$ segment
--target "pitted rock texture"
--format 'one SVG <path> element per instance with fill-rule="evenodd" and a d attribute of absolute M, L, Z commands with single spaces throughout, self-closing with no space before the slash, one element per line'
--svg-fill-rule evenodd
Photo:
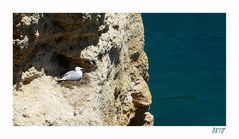
<path fill-rule="evenodd" d="M 14 13 L 13 26 L 14 30 L 13 35 L 13 62 L 14 66 L 13 81 L 14 86 L 13 95 L 13 121 L 14 125 L 45 125 L 49 126 L 72 125 L 152 125 L 153 121 L 153 116 L 148 112 L 152 99 L 148 86 L 146 82 L 149 78 L 148 71 L 148 60 L 144 50 L 144 30 L 141 15 L 122 13 L 118 14 L 112 13 L 65 14 L 61 13 L 42 14 L 38 13 Z M 58 84 L 57 79 L 68 70 L 72 70 L 77 66 L 84 67 L 84 78 L 79 81 L 66 81 Z"/>

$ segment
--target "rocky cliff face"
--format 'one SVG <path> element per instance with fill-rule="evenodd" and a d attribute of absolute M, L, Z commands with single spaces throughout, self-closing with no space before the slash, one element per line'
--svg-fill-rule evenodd
<path fill-rule="evenodd" d="M 148 62 L 147 57 L 144 51 L 144 30 L 142 20 L 140 14 L 114 14 L 110 13 L 84 14 L 29 14 L 17 13 L 13 15 L 13 62 L 14 66 L 13 81 L 14 86 L 13 95 L 13 125 L 46 125 L 50 126 L 63 125 L 153 125 L 153 116 L 148 111 L 151 101 L 151 95 L 148 86 L 146 82 L 149 78 L 148 73 Z M 70 70 L 72 70 L 77 66 L 84 67 L 84 77 L 79 81 L 66 81 L 61 83 L 57 83 L 59 76 Z"/>

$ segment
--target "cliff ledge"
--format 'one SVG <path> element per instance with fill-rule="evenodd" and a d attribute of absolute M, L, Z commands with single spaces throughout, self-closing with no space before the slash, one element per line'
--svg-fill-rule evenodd
<path fill-rule="evenodd" d="M 13 16 L 13 62 L 14 66 L 13 81 L 14 86 L 13 95 L 13 124 L 21 126 L 30 125 L 45 125 L 49 126 L 68 125 L 153 125 L 153 116 L 147 112 L 152 101 L 150 92 L 146 82 L 149 78 L 148 71 L 148 60 L 144 50 L 144 31 L 141 14 L 115 14 L 111 13 L 83 14 L 62 14 L 16 13 Z M 70 70 L 72 70 L 77 66 L 84 67 L 84 75 L 81 81 L 69 81 L 57 83 L 58 77 Z"/>

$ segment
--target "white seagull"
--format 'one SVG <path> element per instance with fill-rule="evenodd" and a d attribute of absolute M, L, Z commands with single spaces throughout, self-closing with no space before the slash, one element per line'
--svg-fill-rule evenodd
<path fill-rule="evenodd" d="M 80 80 L 82 77 L 83 73 L 81 69 L 84 69 L 80 67 L 75 67 L 75 70 L 68 71 L 68 72 L 64 74 L 60 80 L 60 81 L 71 80 Z"/>

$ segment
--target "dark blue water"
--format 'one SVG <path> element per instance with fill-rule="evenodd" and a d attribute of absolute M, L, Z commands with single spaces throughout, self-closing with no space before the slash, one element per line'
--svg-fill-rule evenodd
<path fill-rule="evenodd" d="M 193 126 L 199 126 L 226 125 L 226 14 L 165 14 L 148 14 L 142 14 L 145 32 L 145 50 L 149 59 L 149 75 L 150 73 L 149 87 L 153 97 L 153 102 L 150 110 L 153 114 L 155 118 L 155 125 L 178 126 L 184 126 L 188 125 Z"/>

